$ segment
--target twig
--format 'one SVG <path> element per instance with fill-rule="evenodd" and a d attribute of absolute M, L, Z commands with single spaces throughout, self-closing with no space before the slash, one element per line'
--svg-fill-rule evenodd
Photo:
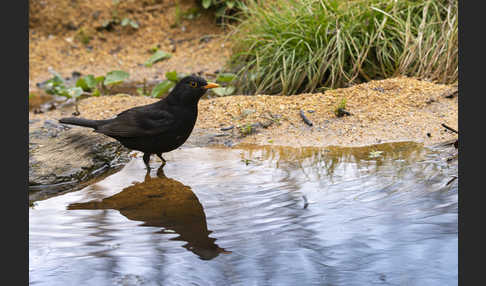
<path fill-rule="evenodd" d="M 232 126 L 220 128 L 221 131 L 226 131 L 230 130 L 234 128 L 234 125 L 230 125 Z"/>
<path fill-rule="evenodd" d="M 452 182 L 458 178 L 457 176 L 453 176 L 452 179 L 447 182 L 446 186 L 451 184 Z"/>
<path fill-rule="evenodd" d="M 300 115 L 303 120 L 307 125 L 312 126 L 313 126 L 313 124 L 305 115 L 303 110 L 300 110 Z"/>
<path fill-rule="evenodd" d="M 441 125 L 447 129 L 457 134 L 458 134 L 458 131 L 450 127 L 443 123 Z"/>

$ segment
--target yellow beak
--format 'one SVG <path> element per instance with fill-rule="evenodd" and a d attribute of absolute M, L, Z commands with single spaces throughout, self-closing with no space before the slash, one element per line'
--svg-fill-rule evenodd
<path fill-rule="evenodd" d="M 218 84 L 209 82 L 207 85 L 203 86 L 203 88 L 207 89 L 219 87 L 219 86 Z"/>

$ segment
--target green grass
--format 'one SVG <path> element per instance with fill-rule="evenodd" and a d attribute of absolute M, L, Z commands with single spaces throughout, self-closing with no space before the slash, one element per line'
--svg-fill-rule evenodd
<path fill-rule="evenodd" d="M 240 22 L 235 26 L 231 36 L 233 40 L 233 53 L 230 65 L 238 72 L 235 82 L 239 93 L 292 94 L 317 91 L 327 88 L 342 87 L 366 81 L 402 75 L 412 76 L 441 83 L 452 83 L 458 80 L 458 8 L 457 1 L 440 0 L 417 1 L 407 0 L 394 1 L 382 0 L 300 0 L 254 1 L 247 1 L 247 8 L 240 12 Z"/>

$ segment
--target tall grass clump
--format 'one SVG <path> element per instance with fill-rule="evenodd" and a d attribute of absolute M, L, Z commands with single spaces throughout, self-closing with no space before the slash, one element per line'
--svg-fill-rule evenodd
<path fill-rule="evenodd" d="M 397 1 L 381 0 L 286 0 L 260 1 L 254 0 L 247 3 L 247 8 L 242 10 L 240 16 L 241 22 L 234 28 L 232 36 L 234 49 L 230 65 L 238 71 L 237 84 L 241 93 L 291 94 L 316 91 L 322 88 L 335 88 L 365 81 L 402 75 L 412 76 L 442 83 L 450 83 L 458 80 L 458 9 L 457 0 L 428 0 L 424 1 L 402 0 Z"/>

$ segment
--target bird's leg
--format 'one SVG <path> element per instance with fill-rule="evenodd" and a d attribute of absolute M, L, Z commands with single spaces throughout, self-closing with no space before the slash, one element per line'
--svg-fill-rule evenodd
<path fill-rule="evenodd" d="M 162 153 L 157 153 L 159 154 L 155 154 L 162 160 L 162 165 L 163 167 L 166 163 L 166 160 L 162 157 Z"/>
<path fill-rule="evenodd" d="M 160 178 L 166 178 L 165 173 L 164 175 L 164 171 L 163 169 L 164 165 L 161 165 L 158 169 L 156 174 L 158 174 L 156 175 Z"/>
<path fill-rule="evenodd" d="M 143 158 L 143 160 L 146 166 L 148 172 L 149 172 L 151 168 L 150 167 L 149 160 L 150 162 L 150 155 L 152 154 L 148 153 L 144 153 Z"/>

